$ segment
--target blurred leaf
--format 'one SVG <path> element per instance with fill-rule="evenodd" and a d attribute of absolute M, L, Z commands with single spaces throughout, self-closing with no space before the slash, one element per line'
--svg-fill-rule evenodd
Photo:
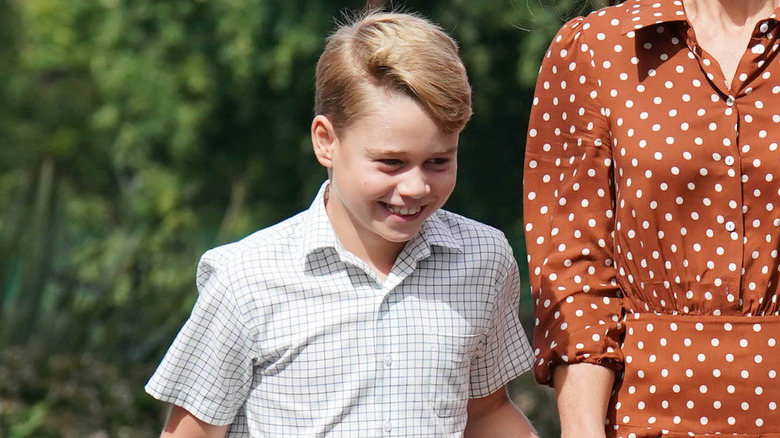
<path fill-rule="evenodd" d="M 27 413 L 29 415 L 22 422 L 12 427 L 10 431 L 10 438 L 24 438 L 36 436 L 41 428 L 44 424 L 49 410 L 46 404 L 42 403 L 37 403 L 31 407 Z"/>

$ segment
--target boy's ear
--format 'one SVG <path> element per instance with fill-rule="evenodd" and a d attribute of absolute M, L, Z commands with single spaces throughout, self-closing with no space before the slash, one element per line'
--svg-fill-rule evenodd
<path fill-rule="evenodd" d="M 332 168 L 332 156 L 334 147 L 338 144 L 338 138 L 333 125 L 327 117 L 323 115 L 318 115 L 313 118 L 311 129 L 311 138 L 314 152 L 320 164 L 327 168 Z"/>

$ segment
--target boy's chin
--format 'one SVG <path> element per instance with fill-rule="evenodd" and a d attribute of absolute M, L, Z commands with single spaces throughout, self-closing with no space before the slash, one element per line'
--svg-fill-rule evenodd
<path fill-rule="evenodd" d="M 422 227 L 421 225 L 413 227 L 405 227 L 402 229 L 398 229 L 401 227 L 386 227 L 380 234 L 383 238 L 389 242 L 394 243 L 405 243 L 413 239 L 418 235 Z"/>

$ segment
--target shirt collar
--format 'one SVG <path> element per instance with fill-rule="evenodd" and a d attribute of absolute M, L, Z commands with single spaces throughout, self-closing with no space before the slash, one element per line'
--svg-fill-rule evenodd
<path fill-rule="evenodd" d="M 662 23 L 670 22 L 685 21 L 687 20 L 682 0 L 628 0 L 618 7 L 625 8 L 625 17 L 630 17 L 621 24 L 621 33 L 623 34 L 646 27 Z"/>
<path fill-rule="evenodd" d="M 315 251 L 326 248 L 338 248 L 338 240 L 328 218 L 325 206 L 325 195 L 329 182 L 326 180 L 321 186 L 317 194 L 309 208 L 305 213 L 305 218 L 303 222 L 302 247 L 302 256 L 305 258 Z"/>
<path fill-rule="evenodd" d="M 438 211 L 433 214 L 424 222 L 418 235 L 410 242 L 410 246 L 414 245 L 415 241 L 419 240 L 424 241 L 426 246 L 438 246 L 460 251 L 462 246 L 453 235 L 451 229 L 444 221 L 441 216 L 441 211 Z"/>
<path fill-rule="evenodd" d="M 330 181 L 326 180 L 321 186 L 314 200 L 306 213 L 306 217 L 303 223 L 303 236 L 302 255 L 304 259 L 314 252 L 326 248 L 333 248 L 339 252 L 343 249 L 332 227 L 325 208 L 325 194 Z M 417 260 L 430 255 L 430 247 L 438 246 L 460 251 L 462 247 L 450 229 L 440 216 L 441 211 L 437 211 L 424 222 L 419 233 L 407 243 L 401 255 L 408 254 Z"/>

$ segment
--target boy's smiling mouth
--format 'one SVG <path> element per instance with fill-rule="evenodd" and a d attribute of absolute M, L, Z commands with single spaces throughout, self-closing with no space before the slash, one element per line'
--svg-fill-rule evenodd
<path fill-rule="evenodd" d="M 417 206 L 419 207 L 401 207 L 395 206 L 385 203 L 381 204 L 390 212 L 397 215 L 404 216 L 413 216 L 417 214 L 421 211 L 423 207 Z"/>

